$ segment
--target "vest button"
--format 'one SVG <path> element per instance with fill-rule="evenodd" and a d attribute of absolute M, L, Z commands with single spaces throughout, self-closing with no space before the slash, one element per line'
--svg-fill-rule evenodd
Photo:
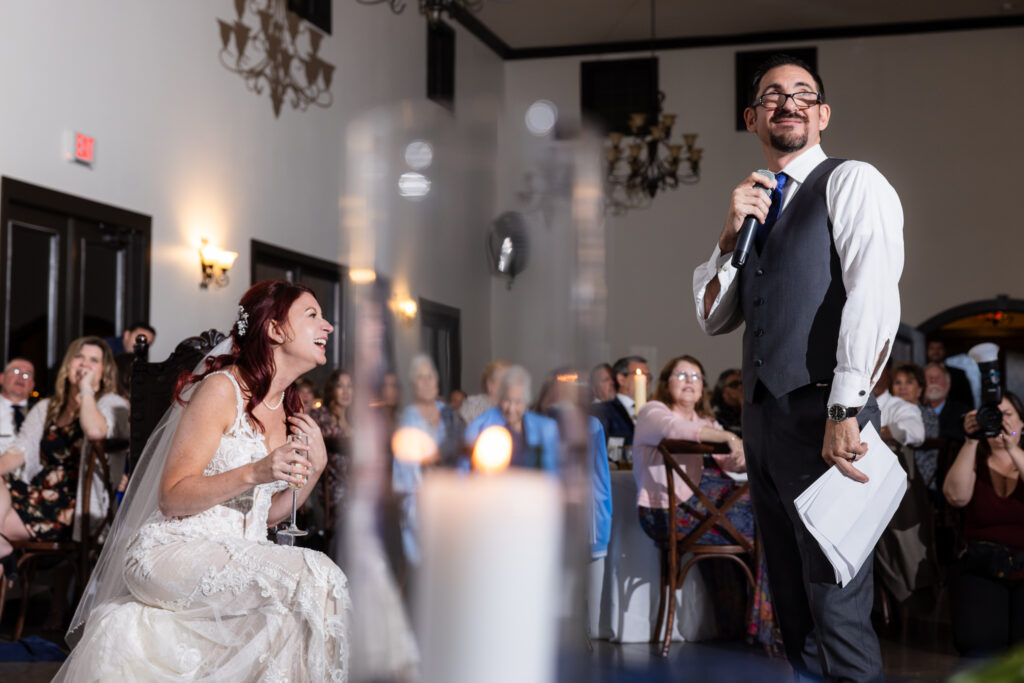
<path fill-rule="evenodd" d="M 753 304 L 756 306 L 761 306 L 765 301 L 766 300 L 762 297 L 757 297 L 753 300 Z"/>
<path fill-rule="evenodd" d="M 756 337 L 760 337 L 764 336 L 765 332 L 766 331 L 762 328 L 757 328 L 754 332 L 754 336 Z"/>
<path fill-rule="evenodd" d="M 755 272 L 755 275 L 758 276 L 762 276 L 764 275 L 764 271 L 762 268 L 758 268 Z"/>
<path fill-rule="evenodd" d="M 753 361 L 753 365 L 758 368 L 763 366 L 764 364 L 763 360 L 761 359 L 756 359 Z"/>

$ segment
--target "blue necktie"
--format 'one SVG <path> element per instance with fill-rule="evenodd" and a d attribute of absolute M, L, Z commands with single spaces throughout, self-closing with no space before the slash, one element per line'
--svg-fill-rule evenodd
<path fill-rule="evenodd" d="M 776 221 L 781 210 L 783 199 L 783 189 L 789 177 L 784 173 L 780 173 L 775 175 L 777 182 L 777 186 L 771 193 L 771 205 L 764 223 L 759 225 L 755 237 L 756 246 L 759 253 L 763 250 L 764 245 L 772 228 Z"/>

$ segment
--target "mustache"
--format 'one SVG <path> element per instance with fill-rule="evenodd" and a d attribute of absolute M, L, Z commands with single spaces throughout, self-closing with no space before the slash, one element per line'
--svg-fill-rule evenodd
<path fill-rule="evenodd" d="M 807 122 L 808 118 L 804 115 L 790 111 L 779 110 L 779 113 L 777 113 L 771 117 L 771 122 L 779 122 L 789 120 L 794 120 L 803 122 Z"/>

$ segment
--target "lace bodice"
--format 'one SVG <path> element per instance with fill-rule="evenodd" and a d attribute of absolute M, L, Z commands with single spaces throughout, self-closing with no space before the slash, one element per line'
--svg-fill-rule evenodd
<path fill-rule="evenodd" d="M 230 500 L 193 515 L 181 517 L 168 517 L 156 510 L 131 541 L 129 553 L 140 560 L 145 549 L 187 538 L 239 538 L 255 541 L 267 541 L 267 522 L 272 495 L 287 487 L 286 483 L 278 481 L 259 486 Z M 241 390 L 236 380 L 228 371 L 218 371 L 210 375 L 221 374 L 231 379 L 236 397 L 236 417 L 230 429 L 222 436 L 219 446 L 203 472 L 203 476 L 213 476 L 248 464 L 267 456 L 267 450 L 264 441 L 246 417 Z"/>

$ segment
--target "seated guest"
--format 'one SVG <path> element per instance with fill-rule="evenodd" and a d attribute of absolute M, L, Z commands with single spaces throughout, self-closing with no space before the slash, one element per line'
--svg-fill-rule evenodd
<path fill-rule="evenodd" d="M 0 454 L 15 440 L 22 426 L 28 407 L 29 399 L 34 388 L 34 365 L 24 358 L 15 358 L 8 363 L 0 377 Z"/>
<path fill-rule="evenodd" d="M 927 360 L 931 363 L 936 363 L 940 365 L 947 371 L 950 380 L 949 395 L 956 402 L 965 405 L 970 409 L 974 407 L 975 401 L 969 378 L 964 370 L 953 366 L 947 363 L 947 353 L 943 340 L 932 340 L 927 343 L 926 352 Z"/>
<path fill-rule="evenodd" d="M 463 423 L 450 407 L 438 399 L 438 375 L 432 360 L 423 353 L 413 358 L 410 365 L 410 379 L 413 389 L 414 400 L 402 411 L 399 421 L 399 427 L 412 427 L 426 433 L 437 447 L 437 453 L 433 461 L 443 465 L 454 466 L 459 459 L 461 448 L 459 439 L 463 429 Z M 421 484 L 423 467 L 420 463 L 406 462 L 396 458 L 393 464 L 392 483 L 394 492 L 400 496 L 402 540 L 406 560 L 413 564 L 419 564 L 420 556 L 418 542 L 417 494 Z"/>
<path fill-rule="evenodd" d="M 467 396 L 459 410 L 459 415 L 465 424 L 471 424 L 480 414 L 496 405 L 499 386 L 503 375 L 509 365 L 508 361 L 499 359 L 488 363 L 482 374 L 481 381 L 481 386 L 483 393 Z"/>
<path fill-rule="evenodd" d="M 310 415 L 314 408 L 317 398 L 314 384 L 312 380 L 307 377 L 299 377 L 294 383 L 302 404 L 302 412 Z"/>
<path fill-rule="evenodd" d="M 531 379 L 529 373 L 521 366 L 514 365 L 507 368 L 498 387 L 498 405 L 486 411 L 467 427 L 465 435 L 466 444 L 472 446 L 482 431 L 488 427 L 498 425 L 505 427 L 511 433 L 513 446 L 511 466 L 541 469 L 553 472 L 559 468 L 559 435 L 557 423 L 552 419 L 527 410 L 531 389 Z"/>
<path fill-rule="evenodd" d="M 891 371 L 891 386 L 893 395 L 917 406 L 920 412 L 925 432 L 925 440 L 939 437 L 939 424 L 938 417 L 933 410 L 922 402 L 926 382 L 923 368 L 912 363 L 898 363 Z M 937 449 L 915 449 L 915 467 L 921 479 L 929 489 L 936 490 L 935 477 L 938 453 Z"/>
<path fill-rule="evenodd" d="M 991 438 L 978 434 L 977 411 L 968 412 L 963 422 L 966 438 L 945 479 L 942 490 L 948 502 L 955 508 L 964 508 L 966 513 L 963 534 L 968 546 L 957 564 L 957 572 L 952 581 L 950 595 L 954 644 L 962 654 L 983 655 L 994 653 L 1024 641 L 1024 494 L 1020 473 L 1024 471 L 1024 419 L 1024 406 L 1015 394 L 1007 391 L 999 406 L 1003 416 L 1001 433 Z"/>
<path fill-rule="evenodd" d="M 325 471 L 330 498 L 328 508 L 333 519 L 320 522 L 329 529 L 336 527 L 334 523 L 347 492 L 350 465 L 352 428 L 349 419 L 349 413 L 353 400 L 353 383 L 351 375 L 345 369 L 335 369 L 329 375 L 322 390 L 323 400 L 321 407 L 312 409 L 310 416 L 316 421 L 322 433 L 327 455 L 327 463 Z M 319 494 L 317 489 L 311 496 Z M 299 388 L 299 381 L 294 384 Z M 318 508 L 323 509 L 323 503 Z"/>
<path fill-rule="evenodd" d="M 674 511 L 669 511 L 669 495 L 663 457 L 656 447 L 664 439 L 680 439 L 706 443 L 723 443 L 728 445 L 730 453 L 713 455 L 717 466 L 705 468 L 701 454 L 678 456 L 681 468 L 715 504 L 722 504 L 735 488 L 734 482 L 723 471 L 741 472 L 746 470 L 742 441 L 733 433 L 723 429 L 714 419 L 704 387 L 704 368 L 693 356 L 683 355 L 669 360 L 659 374 L 653 399 L 640 409 L 634 440 L 634 476 L 638 490 L 637 502 L 639 519 L 644 532 L 660 545 L 666 543 L 670 532 L 685 534 L 697 528 L 705 511 L 703 505 L 678 475 L 674 475 L 674 491 L 681 502 Z M 777 639 L 773 629 L 766 579 L 762 567 L 758 572 L 755 606 L 747 632 L 765 644 L 772 646 Z M 754 540 L 754 520 L 750 497 L 747 493 L 725 513 L 737 530 L 749 540 Z M 707 544 L 733 544 L 734 540 L 717 527 L 713 527 L 702 537 Z"/>
<path fill-rule="evenodd" d="M 80 479 L 84 466 L 82 456 L 88 441 L 127 435 L 127 402 L 116 393 L 117 381 L 116 368 L 109 347 L 99 337 L 83 337 L 71 342 L 58 371 L 54 396 L 38 402 L 28 414 L 17 438 L 0 456 L 0 474 L 6 474 L 22 466 L 21 477 L 0 487 L 0 521 L 3 531 L 0 537 L 0 557 L 8 556 L 12 550 L 9 540 L 67 541 L 79 535 L 75 522 L 76 516 L 82 514 L 79 497 L 83 483 Z M 92 484 L 92 506 L 85 516 L 94 523 L 105 518 L 109 502 L 104 484 L 98 471 Z M 112 472 L 121 473 L 116 464 L 112 464 Z"/>
<path fill-rule="evenodd" d="M 154 328 L 147 322 L 143 321 L 136 321 L 126 328 L 120 337 L 110 337 L 104 340 L 108 345 L 113 355 L 133 352 L 137 336 L 141 335 L 145 337 L 150 348 L 155 340 L 156 333 Z"/>
<path fill-rule="evenodd" d="M 908 490 L 875 548 L 875 580 L 898 602 L 903 602 L 916 590 L 933 584 L 936 578 L 936 566 L 932 551 L 934 544 L 934 525 L 926 486 L 915 466 L 913 447 L 924 441 L 926 434 L 925 424 L 920 406 L 890 393 L 889 389 L 894 370 L 885 366 L 873 390 L 880 409 L 881 438 L 893 449 L 909 476 Z"/>
<path fill-rule="evenodd" d="M 634 426 L 637 418 L 635 407 L 635 380 L 638 372 L 646 376 L 649 389 L 651 374 L 645 359 L 639 356 L 627 356 L 616 361 L 613 368 L 617 391 L 615 398 L 592 406 L 592 412 L 601 422 L 607 438 L 617 437 L 622 438 L 625 445 L 633 444 Z"/>
<path fill-rule="evenodd" d="M 612 366 L 607 363 L 601 363 L 593 368 L 590 373 L 589 380 L 589 385 L 593 403 L 598 403 L 611 400 L 615 398 L 617 390 Z"/>
<path fill-rule="evenodd" d="M 924 372 L 926 383 L 924 395 L 925 404 L 929 406 L 935 412 L 939 419 L 939 436 L 950 440 L 963 441 L 965 437 L 963 429 L 963 417 L 971 409 L 968 404 L 950 398 L 951 379 L 949 371 L 943 364 L 932 362 L 925 365 Z"/>
<path fill-rule="evenodd" d="M 584 396 L 578 373 L 570 369 L 561 369 L 550 373 L 541 389 L 534 410 L 555 420 L 558 424 L 560 436 L 570 448 L 579 444 L 585 437 L 589 459 L 588 467 L 592 484 L 590 538 L 592 560 L 606 556 L 611 534 L 612 512 L 611 481 L 605 437 L 599 421 L 585 412 L 586 407 L 581 400 Z M 586 418 L 586 435 L 580 427 L 580 418 Z"/>
<path fill-rule="evenodd" d="M 916 405 L 890 393 L 891 370 L 888 366 L 883 369 L 873 391 L 881 412 L 881 438 L 888 443 L 895 443 L 898 447 L 907 446 L 913 447 L 921 444 L 925 438 L 925 428 L 920 409 Z"/>
<path fill-rule="evenodd" d="M 712 395 L 711 403 L 715 418 L 722 428 L 741 437 L 741 416 L 743 400 L 742 375 L 739 369 L 732 368 L 724 371 L 720 374 Z"/>

